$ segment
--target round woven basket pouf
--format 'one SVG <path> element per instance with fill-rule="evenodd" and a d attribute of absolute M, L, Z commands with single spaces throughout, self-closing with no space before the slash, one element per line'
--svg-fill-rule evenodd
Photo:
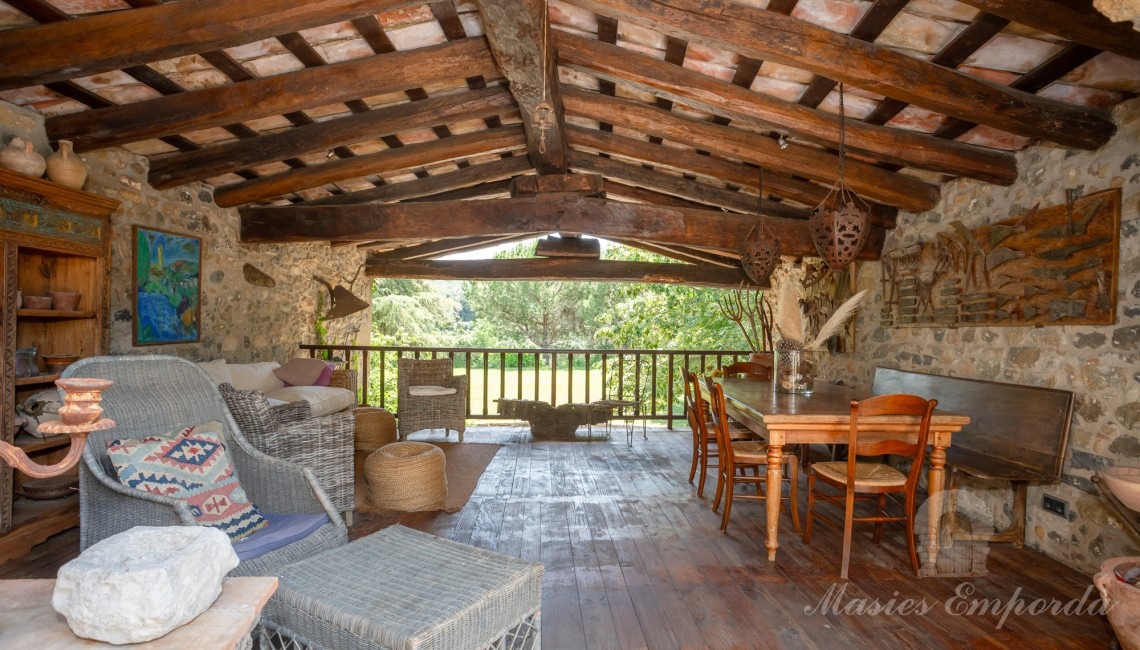
<path fill-rule="evenodd" d="M 355 449 L 362 451 L 372 451 L 397 440 L 397 429 L 394 416 L 387 410 L 375 407 L 357 407 L 353 412 L 355 423 Z"/>
<path fill-rule="evenodd" d="M 366 459 L 364 472 L 367 483 L 367 497 L 373 506 L 380 509 L 407 512 L 441 509 L 447 495 L 446 460 L 442 449 L 434 445 L 421 442 L 404 441 L 388 444 L 375 451 Z"/>

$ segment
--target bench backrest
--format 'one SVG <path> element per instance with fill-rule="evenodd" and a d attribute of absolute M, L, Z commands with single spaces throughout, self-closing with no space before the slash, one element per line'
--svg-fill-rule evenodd
<path fill-rule="evenodd" d="M 1072 391 L 938 375 L 878 367 L 875 374 L 872 392 L 876 394 L 909 393 L 939 400 L 938 409 L 970 416 L 971 422 L 953 437 L 951 449 L 959 448 L 989 456 L 1057 478 L 1061 476 L 1067 448 L 1074 397 Z"/>

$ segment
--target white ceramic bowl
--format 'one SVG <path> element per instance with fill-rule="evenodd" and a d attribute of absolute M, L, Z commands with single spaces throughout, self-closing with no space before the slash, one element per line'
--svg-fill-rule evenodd
<path fill-rule="evenodd" d="M 1133 510 L 1140 511 L 1140 467 L 1115 466 L 1102 470 L 1100 474 L 1114 495 L 1127 507 Z"/>

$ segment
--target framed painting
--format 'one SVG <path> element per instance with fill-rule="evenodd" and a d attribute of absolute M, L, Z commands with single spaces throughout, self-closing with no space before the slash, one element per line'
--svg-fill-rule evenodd
<path fill-rule="evenodd" d="M 200 340 L 200 296 L 201 240 L 195 237 L 137 226 L 133 228 L 134 242 L 133 294 L 134 298 L 133 344 L 139 346 L 192 342 Z"/>

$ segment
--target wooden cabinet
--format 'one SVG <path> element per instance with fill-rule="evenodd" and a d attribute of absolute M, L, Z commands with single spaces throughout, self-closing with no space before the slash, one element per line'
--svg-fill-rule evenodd
<path fill-rule="evenodd" d="M 17 377 L 16 350 L 35 346 L 40 354 L 73 354 L 82 358 L 106 353 L 108 343 L 110 215 L 119 207 L 117 201 L 0 169 L 0 318 L 3 334 L 3 363 L 0 369 L 0 433 L 5 441 L 14 442 L 41 463 L 55 462 L 65 454 L 69 443 L 66 435 L 43 439 L 15 432 L 15 406 L 39 391 L 53 388 L 58 374 L 50 374 L 42 358 L 37 357 L 40 375 Z M 78 524 L 78 496 L 39 501 L 20 497 L 17 492 L 25 477 L 15 474 L 6 464 L 0 463 L 0 562 L 23 554 L 33 545 L 58 532 Z M 80 301 L 74 310 L 18 308 L 18 296 L 46 296 L 50 292 L 80 292 Z"/>

